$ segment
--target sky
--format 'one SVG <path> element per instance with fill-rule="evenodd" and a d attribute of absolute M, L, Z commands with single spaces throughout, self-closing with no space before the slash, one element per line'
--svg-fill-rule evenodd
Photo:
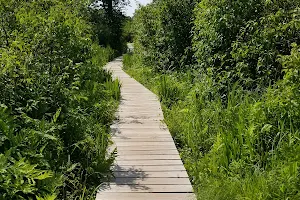
<path fill-rule="evenodd" d="M 125 7 L 125 12 L 127 16 L 133 16 L 133 15 L 135 11 L 138 7 L 138 4 L 145 5 L 153 1 L 151 0 L 130 0 L 130 5 L 129 5 Z"/>

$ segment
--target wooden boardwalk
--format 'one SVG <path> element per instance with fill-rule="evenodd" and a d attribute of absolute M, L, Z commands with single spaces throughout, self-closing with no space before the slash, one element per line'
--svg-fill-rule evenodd
<path fill-rule="evenodd" d="M 114 169 L 115 179 L 110 183 L 101 187 L 97 195 L 96 200 L 189 200 L 194 199 L 193 191 L 186 171 L 181 160 L 175 145 L 167 127 L 162 123 L 163 115 L 158 97 L 128 75 L 122 69 L 122 59 L 117 59 L 107 65 L 107 69 L 112 71 L 114 77 L 119 78 L 122 84 L 121 92 L 122 98 L 118 113 L 118 121 L 112 126 L 113 134 L 113 140 L 117 148 L 118 152 Z"/>

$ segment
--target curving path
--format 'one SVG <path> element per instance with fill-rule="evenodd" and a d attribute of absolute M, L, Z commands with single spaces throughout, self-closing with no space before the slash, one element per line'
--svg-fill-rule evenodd
<path fill-rule="evenodd" d="M 122 98 L 118 113 L 118 119 L 112 127 L 113 133 L 113 140 L 117 148 L 118 152 L 114 168 L 115 180 L 108 184 L 101 187 L 97 195 L 96 200 L 187 200 L 194 199 L 193 191 L 187 174 L 179 155 L 173 140 L 166 126 L 162 123 L 163 115 L 158 97 L 128 75 L 122 69 L 122 59 L 117 59 L 109 64 L 105 67 L 112 72 L 114 77 L 119 79 L 122 85 L 121 92 Z"/>

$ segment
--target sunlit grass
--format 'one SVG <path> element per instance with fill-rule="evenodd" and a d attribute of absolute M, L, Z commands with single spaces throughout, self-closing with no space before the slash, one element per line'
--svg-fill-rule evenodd
<path fill-rule="evenodd" d="M 163 75 L 155 72 L 150 68 L 140 63 L 138 57 L 125 55 L 124 62 L 126 72 L 155 92 L 161 99 L 165 120 L 175 140 L 199 199 L 277 199 L 298 199 L 299 161 L 300 146 L 296 115 L 285 115 L 283 111 L 285 99 L 281 96 L 277 97 L 276 87 L 270 88 L 264 93 L 245 91 L 237 84 L 233 85 L 225 98 L 220 96 L 212 78 L 208 75 L 195 76 L 195 78 L 179 73 L 167 73 Z"/>

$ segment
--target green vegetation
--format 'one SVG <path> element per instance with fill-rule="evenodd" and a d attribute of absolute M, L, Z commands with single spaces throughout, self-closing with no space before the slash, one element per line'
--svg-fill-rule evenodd
<path fill-rule="evenodd" d="M 158 0 L 136 12 L 133 20 L 134 30 L 135 55 L 124 55 L 124 69 L 131 75 L 159 95 L 162 103 L 166 122 L 176 142 L 197 194 L 198 199 L 212 200 L 231 199 L 300 199 L 299 189 L 300 141 L 300 79 L 299 75 L 300 65 L 300 2 L 287 0 L 273 1 L 261 0 L 253 1 L 205 0 L 192 2 L 187 0 Z"/>
<path fill-rule="evenodd" d="M 132 18 L 129 18 L 125 20 L 123 26 L 122 30 L 123 28 L 122 34 L 123 32 L 123 36 L 122 36 L 126 42 L 131 43 L 133 42 L 134 28 Z"/>
<path fill-rule="evenodd" d="M 99 44 L 103 46 L 108 46 L 115 50 L 115 56 L 120 56 L 125 52 L 126 48 L 126 41 L 123 35 L 123 28 L 124 24 L 128 17 L 124 16 L 122 12 L 122 7 L 126 4 L 127 0 L 91 0 L 94 1 L 91 5 L 88 10 L 89 20 L 93 25 L 94 34 L 92 38 L 98 41 Z"/>
<path fill-rule="evenodd" d="M 105 72 L 102 68 L 113 56 L 115 50 L 98 46 L 92 39 L 94 27 L 91 22 L 88 6 L 90 2 L 75 0 L 30 0 L 26 1 L 10 0 L 0 0 L 0 92 L 0 200 L 16 199 L 48 200 L 61 199 L 94 199 L 96 187 L 111 176 L 110 166 L 115 158 L 106 151 L 110 142 L 109 135 L 109 125 L 113 119 L 120 95 L 119 82 L 113 80 L 108 72 Z"/>

